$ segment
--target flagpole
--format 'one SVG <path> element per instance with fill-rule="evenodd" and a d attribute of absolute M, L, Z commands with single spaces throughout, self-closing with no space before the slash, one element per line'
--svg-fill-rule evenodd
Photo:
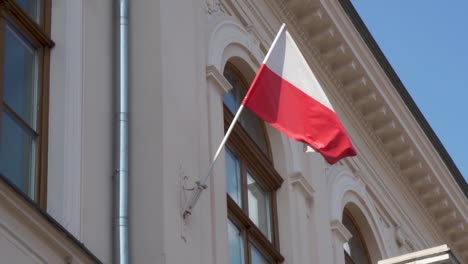
<path fill-rule="evenodd" d="M 201 181 L 196 183 L 197 185 L 190 199 L 186 204 L 183 211 L 182 215 L 184 219 L 189 215 L 190 215 L 202 192 L 207 187 L 206 183 L 212 172 L 215 163 L 219 157 L 220 154 L 227 141 L 227 140 L 236 124 L 238 119 L 244 108 L 244 104 L 241 104 L 229 127 L 214 156 L 208 169 L 208 172 L 205 177 Z M 272 48 L 278 40 L 282 32 L 286 28 L 286 24 L 283 23 L 273 42 Z M 263 63 L 265 63 L 269 56 L 272 51 L 271 47 L 270 49 L 265 57 Z"/>
<path fill-rule="evenodd" d="M 243 110 L 245 106 L 241 104 L 228 129 L 215 154 L 211 162 L 206 175 L 200 182 L 197 182 L 197 185 L 191 197 L 186 204 L 182 215 L 184 219 L 189 215 L 190 215 L 200 196 L 202 191 L 207 188 L 206 183 L 211 175 L 214 167 L 214 165 L 219 157 L 221 152 L 227 141 Z"/>

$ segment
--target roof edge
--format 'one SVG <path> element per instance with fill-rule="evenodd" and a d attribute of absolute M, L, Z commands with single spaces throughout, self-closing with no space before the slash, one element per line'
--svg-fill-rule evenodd
<path fill-rule="evenodd" d="M 350 19 L 364 41 L 383 70 L 414 117 L 418 122 L 423 131 L 437 151 L 439 155 L 450 172 L 467 199 L 468 197 L 468 186 L 466 181 L 451 157 L 434 131 L 422 113 L 413 99 L 389 62 L 373 37 L 351 2 L 350 0 L 338 0 L 343 9 Z"/>

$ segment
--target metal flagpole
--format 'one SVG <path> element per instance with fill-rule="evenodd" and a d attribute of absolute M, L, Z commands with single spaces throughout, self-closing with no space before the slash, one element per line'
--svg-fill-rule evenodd
<path fill-rule="evenodd" d="M 239 117 L 245 106 L 241 104 L 229 127 L 214 156 L 208 169 L 208 172 L 204 178 L 199 182 L 197 182 L 197 186 L 188 202 L 187 202 L 182 215 L 184 219 L 189 215 L 190 215 L 202 192 L 206 187 L 206 183 L 212 172 L 215 163 L 219 157 L 220 154 L 227 141 L 227 140 L 236 124 Z"/>

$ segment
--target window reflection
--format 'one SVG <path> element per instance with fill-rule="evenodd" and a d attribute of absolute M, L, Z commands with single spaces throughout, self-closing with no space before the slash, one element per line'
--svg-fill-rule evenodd
<path fill-rule="evenodd" d="M 239 229 L 230 221 L 228 221 L 228 230 L 229 248 L 230 264 L 243 264 L 244 262 L 244 254 L 242 237 Z"/>
<path fill-rule="evenodd" d="M 40 12 L 41 0 L 15 0 L 16 3 L 22 8 L 25 13 L 31 17 L 34 21 L 39 22 L 40 18 Z"/>
<path fill-rule="evenodd" d="M 247 175 L 248 197 L 249 218 L 255 223 L 266 237 L 271 241 L 271 234 L 270 205 L 271 203 L 269 194 L 262 189 L 249 173 Z"/>
<path fill-rule="evenodd" d="M 1 115 L 0 134 L 0 173 L 6 177 L 19 188 L 31 197 L 34 197 L 34 185 L 36 156 L 36 138 L 38 134 L 36 129 L 37 109 L 37 88 L 38 82 L 37 73 L 37 51 L 24 37 L 14 29 L 11 25 L 7 24 L 5 35 L 5 50 L 3 70 L 3 110 L 0 114 Z"/>
<path fill-rule="evenodd" d="M 226 149 L 226 184 L 227 192 L 232 199 L 242 208 L 241 179 L 239 161 L 237 157 L 228 149 Z"/>
<path fill-rule="evenodd" d="M 226 78 L 233 87 L 223 98 L 224 105 L 226 106 L 233 115 L 235 115 L 246 93 L 248 88 L 239 75 L 232 70 L 231 71 L 228 66 L 224 74 Z M 262 151 L 268 158 L 268 150 L 261 121 L 248 109 L 244 109 L 241 116 L 239 121 L 248 134 Z"/>
<path fill-rule="evenodd" d="M 263 256 L 258 250 L 256 247 L 251 244 L 250 243 L 251 251 L 251 263 L 254 264 L 269 264 L 270 262 L 266 260 Z"/>
<path fill-rule="evenodd" d="M 4 101 L 24 120 L 34 129 L 36 125 L 37 97 L 37 71 L 36 52 L 33 46 L 30 44 L 11 27 L 7 26 L 5 38 L 5 48 L 3 88 Z"/>
<path fill-rule="evenodd" d="M 0 90 L 0 174 L 37 203 L 41 208 L 45 208 L 47 201 L 47 153 L 48 148 L 47 139 L 49 138 L 47 125 L 49 104 L 49 68 L 50 50 L 54 45 L 50 35 L 50 23 L 52 6 L 46 0 L 12 0 L 4 1 L 0 0 L 2 15 L 1 45 Z"/>
<path fill-rule="evenodd" d="M 35 158 L 35 143 L 32 137 L 24 131 L 19 124 L 12 119 L 11 115 L 4 111 L 2 113 L 2 121 L 1 126 L 2 128 L 0 142 L 0 174 L 5 176 L 14 184 L 23 191 L 33 197 L 34 186 L 33 181 Z"/>

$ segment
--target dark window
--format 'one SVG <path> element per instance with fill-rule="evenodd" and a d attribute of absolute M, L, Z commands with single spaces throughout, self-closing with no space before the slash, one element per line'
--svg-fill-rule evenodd
<path fill-rule="evenodd" d="M 223 98 L 224 105 L 228 109 L 230 113 L 234 115 L 237 111 L 248 89 L 247 83 L 242 77 L 239 72 L 235 67 L 230 64 L 227 64 L 224 74 L 226 78 L 232 86 L 232 88 Z M 251 112 L 245 108 L 239 120 L 241 125 L 251 138 L 262 151 L 266 155 L 270 158 L 270 151 L 265 134 L 265 127 L 264 123 L 260 120 Z"/>
<path fill-rule="evenodd" d="M 41 205 L 45 207 L 45 198 L 46 184 L 45 179 L 47 160 L 48 73 L 49 52 L 54 43 L 49 39 L 50 17 L 50 2 L 45 0 L 0 0 L 0 118 L 0 174 Z"/>

